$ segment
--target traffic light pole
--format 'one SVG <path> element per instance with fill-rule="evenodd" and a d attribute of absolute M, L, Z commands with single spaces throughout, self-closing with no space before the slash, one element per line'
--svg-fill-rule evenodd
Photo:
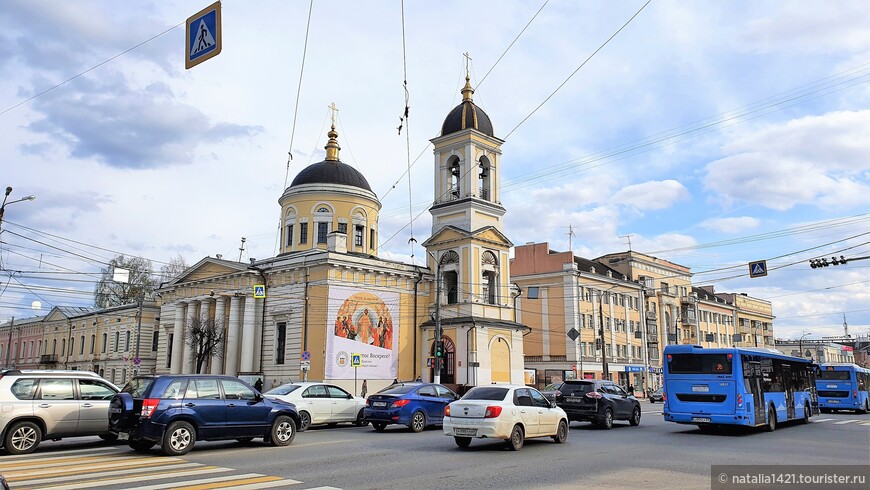
<path fill-rule="evenodd" d="M 436 261 L 436 291 L 435 314 L 435 348 L 436 356 L 434 370 L 433 382 L 437 384 L 441 383 L 441 371 L 443 358 L 442 343 L 441 339 L 442 335 L 440 310 L 442 281 L 441 274 L 441 267 L 440 262 Z"/>

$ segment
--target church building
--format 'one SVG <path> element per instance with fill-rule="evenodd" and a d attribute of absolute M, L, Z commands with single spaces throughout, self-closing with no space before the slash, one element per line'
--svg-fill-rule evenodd
<path fill-rule="evenodd" d="M 329 381 L 356 392 L 363 379 L 371 392 L 396 380 L 435 380 L 460 391 L 470 386 L 500 382 L 523 383 L 523 337 L 530 329 L 516 322 L 515 302 L 518 291 L 510 287 L 509 239 L 504 235 L 502 219 L 506 211 L 500 200 L 501 144 L 486 113 L 474 104 L 468 76 L 461 103 L 446 116 L 440 137 L 434 138 L 435 172 L 432 237 L 425 241 L 429 267 L 378 258 L 378 214 L 382 205 L 363 174 L 339 159 L 340 148 L 334 122 L 328 134 L 325 160 L 302 169 L 278 199 L 282 218 L 280 252 L 276 257 L 242 263 L 207 256 L 158 291 L 161 297 L 157 373 L 224 373 L 262 380 L 265 387 L 303 379 Z M 438 319 L 442 328 L 443 362 L 434 362 Z"/>

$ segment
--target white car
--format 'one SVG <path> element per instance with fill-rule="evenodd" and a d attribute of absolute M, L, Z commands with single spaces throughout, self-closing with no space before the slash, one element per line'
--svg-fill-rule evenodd
<path fill-rule="evenodd" d="M 556 443 L 565 443 L 568 437 L 569 427 L 567 414 L 537 390 L 524 385 L 501 385 L 495 385 L 474 387 L 459 400 L 453 402 L 446 407 L 443 422 L 444 435 L 453 436 L 457 445 L 461 448 L 467 448 L 473 438 L 487 438 L 504 439 L 510 449 L 515 451 L 521 449 L 526 438 L 543 437 L 552 437 Z"/>
<path fill-rule="evenodd" d="M 339 387 L 330 384 L 318 382 L 301 382 L 281 385 L 264 393 L 266 397 L 273 398 L 292 403 L 296 406 L 300 417 L 299 432 L 307 430 L 311 425 L 350 422 L 360 426 L 367 425 L 364 415 L 365 399 L 361 397 L 356 397 Z"/>

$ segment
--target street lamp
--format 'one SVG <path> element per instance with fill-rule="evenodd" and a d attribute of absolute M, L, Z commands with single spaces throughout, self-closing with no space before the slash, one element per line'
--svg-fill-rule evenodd
<path fill-rule="evenodd" d="M 7 200 L 13 189 L 12 187 L 6 187 L 5 193 L 2 205 L 0 205 L 0 228 L 2 228 L 2 223 L 5 211 L 6 205 L 24 201 L 32 201 L 37 197 L 34 195 L 30 195 L 23 198 L 7 202 Z"/>
<path fill-rule="evenodd" d="M 804 353 L 802 349 L 802 342 L 805 337 L 812 334 L 813 333 L 809 332 L 802 335 L 799 340 L 799 347 L 800 357 L 804 358 Z"/>

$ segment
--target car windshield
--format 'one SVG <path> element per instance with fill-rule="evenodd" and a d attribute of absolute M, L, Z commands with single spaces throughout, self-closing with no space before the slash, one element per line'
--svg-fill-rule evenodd
<path fill-rule="evenodd" d="M 551 383 L 543 388 L 543 391 L 555 391 L 559 389 L 562 383 Z"/>
<path fill-rule="evenodd" d="M 662 394 L 663 390 L 663 388 L 659 388 L 654 391 L 654 394 Z"/>
<path fill-rule="evenodd" d="M 496 387 L 475 387 L 468 391 L 462 398 L 462 400 L 491 400 L 495 401 L 504 400 L 509 390 L 508 388 Z"/>
<path fill-rule="evenodd" d="M 420 385 L 408 385 L 400 384 L 398 385 L 392 385 L 378 392 L 378 394 L 395 395 L 399 395 L 408 393 L 412 391 Z"/>
<path fill-rule="evenodd" d="M 594 391 L 594 383 L 590 382 L 567 382 L 562 385 L 560 390 L 563 396 L 579 396 Z"/>
<path fill-rule="evenodd" d="M 265 393 L 267 395 L 286 395 L 302 387 L 301 386 L 292 384 L 287 384 L 274 388 L 270 390 Z"/>
<path fill-rule="evenodd" d="M 126 384 L 122 390 L 122 392 L 131 394 L 135 398 L 142 397 L 154 382 L 154 378 L 134 378 Z"/>

